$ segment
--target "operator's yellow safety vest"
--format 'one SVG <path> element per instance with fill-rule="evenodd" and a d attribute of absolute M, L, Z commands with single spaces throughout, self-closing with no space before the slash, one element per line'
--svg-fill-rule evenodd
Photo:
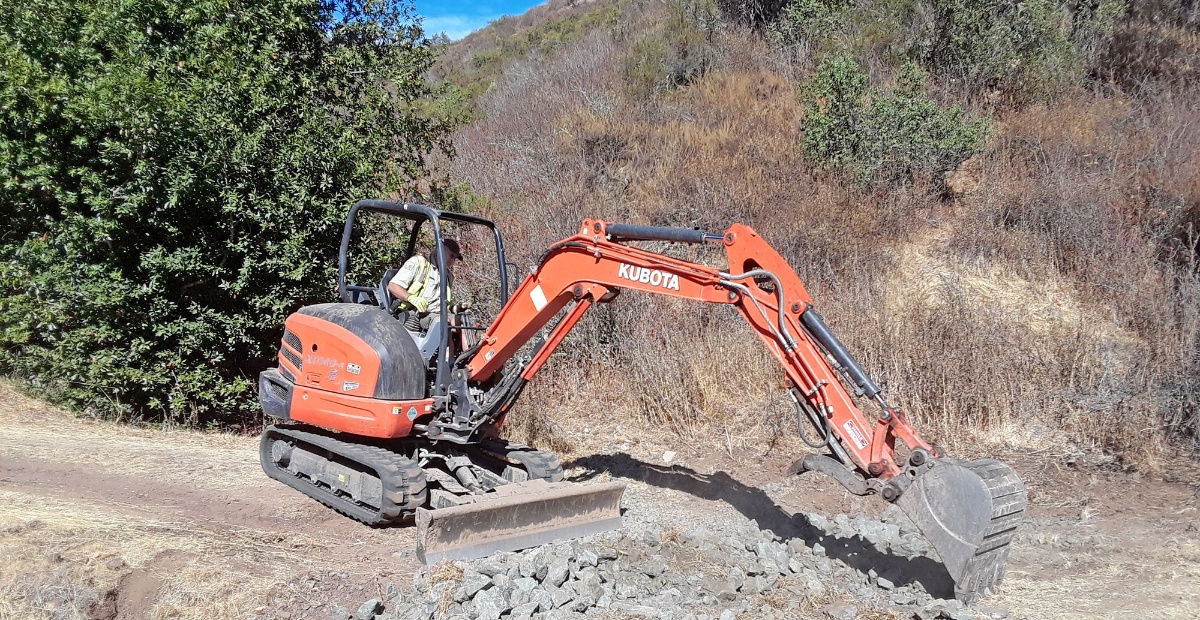
<path fill-rule="evenodd" d="M 412 283 L 408 291 L 411 296 L 422 296 L 422 292 L 429 291 L 435 296 L 438 294 L 437 287 L 437 279 L 434 277 L 437 273 L 431 262 L 423 256 L 419 255 L 415 257 L 417 260 L 417 270 Z M 453 292 L 449 289 L 453 281 L 447 280 L 447 305 L 453 304 Z"/>

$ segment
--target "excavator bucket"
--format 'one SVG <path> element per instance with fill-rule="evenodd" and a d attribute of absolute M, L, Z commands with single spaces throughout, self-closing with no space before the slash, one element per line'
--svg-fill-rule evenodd
<path fill-rule="evenodd" d="M 939 555 L 955 584 L 955 597 L 967 604 L 972 604 L 993 590 L 1003 578 L 1011 543 L 1024 516 L 1027 503 L 1026 487 L 1016 472 L 1001 462 L 988 459 L 968 462 L 954 459 L 935 459 L 932 467 L 920 474 L 895 503 L 916 524 Z"/>
<path fill-rule="evenodd" d="M 462 560 L 482 557 L 496 552 L 519 550 L 559 540 L 596 534 L 620 528 L 622 524 L 620 503 L 625 483 L 582 484 L 568 483 L 552 483 L 536 480 L 499 487 L 495 493 L 479 497 L 478 501 L 437 509 L 417 509 L 417 557 L 427 565 L 446 560 Z"/>

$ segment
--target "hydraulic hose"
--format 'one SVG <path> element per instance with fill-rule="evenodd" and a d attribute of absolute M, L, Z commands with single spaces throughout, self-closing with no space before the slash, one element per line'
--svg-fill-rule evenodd
<path fill-rule="evenodd" d="M 817 415 L 806 402 L 801 400 L 796 394 L 796 390 L 794 388 L 787 391 L 796 406 L 797 418 L 797 433 L 803 442 L 811 448 L 820 450 L 829 445 L 829 438 L 830 432 L 827 421 Z M 804 426 L 802 416 L 807 416 L 809 420 L 816 428 L 822 439 L 820 442 L 811 442 L 803 430 Z"/>
<path fill-rule="evenodd" d="M 763 276 L 771 280 L 774 284 L 778 310 L 777 322 L 779 331 L 782 336 L 782 343 L 785 349 L 790 351 L 796 347 L 797 343 L 788 331 L 785 324 L 783 311 L 785 295 L 781 281 L 774 273 L 763 269 L 757 269 L 736 275 L 722 272 L 718 275 L 730 285 L 732 281 Z M 766 313 L 759 305 L 757 299 L 751 295 L 746 287 L 739 285 L 741 291 L 751 299 L 766 319 Z"/>

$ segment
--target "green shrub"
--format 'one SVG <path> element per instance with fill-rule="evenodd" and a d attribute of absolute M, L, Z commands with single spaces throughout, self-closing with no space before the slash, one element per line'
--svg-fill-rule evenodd
<path fill-rule="evenodd" d="M 432 60 L 430 47 L 404 1 L 235 0 L 44 0 L 34 3 L 0 0 L 0 203 L 8 215 L 0 221 L 0 371 L 19 376 L 47 396 L 101 415 L 181 423 L 254 419 L 256 372 L 271 364 L 284 317 L 299 305 L 332 298 L 337 242 L 347 208 L 355 200 L 402 189 L 425 172 L 424 156 L 439 149 L 449 124 L 422 112 L 431 94 L 422 77 Z"/>
<path fill-rule="evenodd" d="M 876 2 L 849 0 L 792 0 L 768 28 L 769 38 L 783 48 L 804 47 L 826 52 L 847 52 L 897 63 L 912 60 L 946 84 L 974 93 L 999 91 L 1012 100 L 1050 98 L 1066 85 L 1080 82 L 1105 47 L 1124 8 L 1122 0 L 1100 0 L 1090 3 L 1061 0 L 891 0 Z"/>
<path fill-rule="evenodd" d="M 1096 38 L 1108 35 L 1124 6 L 1117 0 L 1103 0 L 1087 7 L 1082 4 L 1052 0 L 926 0 L 917 15 L 922 16 L 918 38 L 911 46 L 911 56 L 918 59 L 930 72 L 965 85 L 969 90 L 997 89 L 1012 94 L 1041 96 L 1052 95 L 1061 85 L 1081 81 Z"/>
<path fill-rule="evenodd" d="M 824 61 L 818 70 L 801 88 L 801 97 L 805 107 L 802 148 L 806 156 L 819 166 L 849 172 L 858 183 L 910 182 L 919 177 L 930 177 L 937 185 L 942 175 L 984 147 L 989 131 L 989 123 L 984 119 L 969 121 L 959 107 L 943 108 L 923 94 L 924 75 L 910 64 L 903 70 L 894 89 L 888 92 L 870 88 L 866 74 L 850 55 L 836 55 Z"/>
<path fill-rule="evenodd" d="M 805 45 L 819 47 L 835 33 L 844 32 L 849 24 L 850 12 L 854 7 L 854 0 L 795 0 L 785 6 L 776 20 L 767 27 L 767 36 L 775 44 L 784 47 Z"/>
<path fill-rule="evenodd" d="M 713 0 L 678 0 L 671 5 L 670 15 L 663 25 L 634 43 L 627 52 L 623 67 L 623 79 L 632 97 L 643 99 L 688 83 L 706 73 L 712 66 L 714 59 L 713 38 L 720 22 L 720 12 Z"/>

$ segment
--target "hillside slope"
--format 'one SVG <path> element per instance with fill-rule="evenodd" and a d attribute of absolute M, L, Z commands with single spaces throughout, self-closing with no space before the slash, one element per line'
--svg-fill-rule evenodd
<path fill-rule="evenodd" d="M 815 3 L 835 12 L 832 29 L 820 30 L 802 13 L 767 16 L 737 12 L 750 4 L 673 0 L 666 2 L 551 2 L 529 16 L 496 25 L 450 47 L 445 71 L 469 93 L 474 121 L 458 130 L 450 173 L 483 212 L 501 222 L 518 263 L 528 264 L 546 245 L 572 232 L 583 217 L 721 231 L 733 221 L 753 225 L 790 260 L 841 337 L 935 441 L 955 449 L 1099 449 L 1150 472 L 1163 471 L 1175 451 L 1194 449 L 1200 422 L 1200 281 L 1197 258 L 1200 223 L 1200 107 L 1186 58 L 1196 48 L 1195 17 L 1184 5 L 1131 3 L 1093 34 L 1040 85 L 1023 67 L 970 87 L 913 51 L 924 86 L 912 94 L 903 52 L 920 24 L 901 29 L 885 3 Z M 547 441 L 555 419 L 587 419 L 602 407 L 573 397 L 580 383 L 603 395 L 603 417 L 719 444 L 732 428 L 752 445 L 768 440 L 793 424 L 772 363 L 735 313 L 629 294 L 587 316 L 533 389 L 523 420 Z M 807 118 L 830 111 L 828 95 L 805 99 L 821 66 L 849 49 L 867 88 L 855 118 L 897 142 L 884 150 L 882 165 L 863 159 L 851 169 L 831 168 Z M 977 154 L 945 170 L 916 157 L 944 142 L 908 144 L 903 123 L 979 121 L 989 128 Z M 879 101 L 899 102 L 902 117 L 869 117 Z"/>

